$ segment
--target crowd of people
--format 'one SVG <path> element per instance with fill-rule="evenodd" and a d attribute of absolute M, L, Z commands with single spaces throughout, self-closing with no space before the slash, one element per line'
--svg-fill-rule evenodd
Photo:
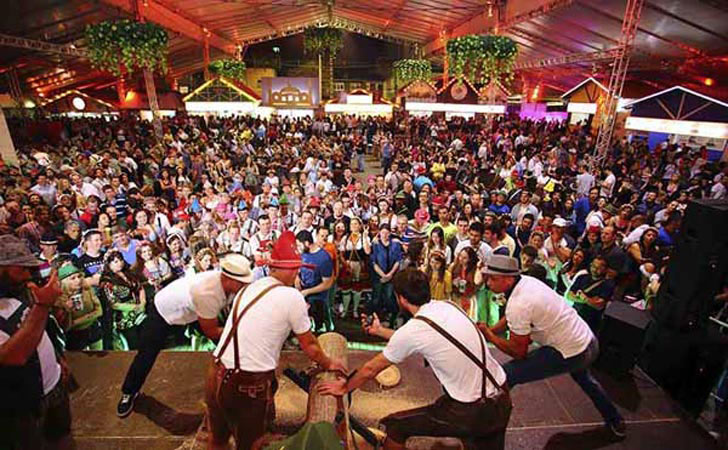
<path fill-rule="evenodd" d="M 343 320 L 359 320 L 360 314 L 376 314 L 380 329 L 397 330 L 413 316 L 395 294 L 397 274 L 415 270 L 425 275 L 432 300 L 450 300 L 486 329 L 502 332 L 509 289 L 493 289 L 487 262 L 495 256 L 516 258 L 519 273 L 542 282 L 596 332 L 608 302 L 625 301 L 651 309 L 687 206 L 692 199 L 728 199 L 728 165 L 708 160 L 707 149 L 665 143 L 652 150 L 640 139 L 617 138 L 597 171 L 589 164 L 595 140 L 586 127 L 508 117 L 477 119 L 339 117 L 265 120 L 246 116 L 202 118 L 182 114 L 163 120 L 163 135 L 158 141 L 151 124 L 130 116 L 119 119 L 11 119 L 9 125 L 21 165 L 0 167 L 0 234 L 15 235 L 40 262 L 35 278 L 39 285 L 56 276 L 63 290 L 48 307 L 55 322 L 52 344 L 69 350 L 144 349 L 144 321 L 155 321 L 161 331 L 153 346 L 190 345 L 196 349 L 213 349 L 223 329 L 210 333 L 194 320 L 170 321 L 175 314 L 153 305 L 166 288 L 215 270 L 229 275 L 233 269 L 250 264 L 249 282 L 270 277 L 273 248 L 283 234 L 293 236 L 303 264 L 292 285 L 304 296 L 313 332 L 334 331 Z M 209 319 L 222 327 L 231 307 L 220 302 Z M 363 173 L 367 156 L 378 161 L 382 173 Z M 3 296 L 24 297 L 14 291 L 24 286 L 2 283 Z M 218 275 L 216 295 L 232 294 Z M 126 412 L 144 379 L 127 396 Z M 228 260 L 231 254 L 244 256 L 244 261 Z"/>
<path fill-rule="evenodd" d="M 409 118 L 381 119 L 336 118 L 263 121 L 247 117 L 205 119 L 180 115 L 164 122 L 164 138 L 157 145 L 150 124 L 134 120 L 66 119 L 57 142 L 40 141 L 37 135 L 24 135 L 27 120 L 10 122 L 22 163 L 20 168 L 2 167 L 0 221 L 3 233 L 15 233 L 44 261 L 43 276 L 58 268 L 65 295 L 54 310 L 70 349 L 135 349 L 148 300 L 173 280 L 219 267 L 218 258 L 228 252 L 241 253 L 253 262 L 258 279 L 268 273 L 264 262 L 275 239 L 286 229 L 295 232 L 305 259 L 316 267 L 302 272 L 299 285 L 307 299 L 317 332 L 334 329 L 335 317 L 357 317 L 360 312 L 376 312 L 394 328 L 405 320 L 395 304 L 391 282 L 396 271 L 415 266 L 428 274 L 435 298 L 456 300 L 478 322 L 496 323 L 504 305 L 488 290 L 478 269 L 490 253 L 520 257 L 523 271 L 546 281 L 583 315 L 595 330 L 606 302 L 615 299 L 644 300 L 650 308 L 688 201 L 701 198 L 726 198 L 726 166 L 708 161 L 706 150 L 665 144 L 650 152 L 643 141 L 616 141 L 603 171 L 593 173 L 585 161 L 594 139 L 584 128 L 507 118 L 484 121 Z M 381 159 L 382 173 L 355 178 L 367 153 Z M 196 350 L 211 345 L 193 328 L 186 333 Z"/>

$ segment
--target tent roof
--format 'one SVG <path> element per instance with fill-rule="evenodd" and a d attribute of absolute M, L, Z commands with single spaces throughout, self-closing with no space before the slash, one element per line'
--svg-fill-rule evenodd
<path fill-rule="evenodd" d="M 258 0 L 24 0 L 5 10 L 0 20 L 0 33 L 85 50 L 83 32 L 86 25 L 109 19 L 134 17 L 133 4 L 147 20 L 159 23 L 170 31 L 169 61 L 171 77 L 178 77 L 202 69 L 202 42 L 209 40 L 211 60 L 223 58 L 257 43 L 299 33 L 304 27 L 332 25 L 352 32 L 424 48 L 428 57 L 437 63 L 442 61 L 442 37 L 495 32 L 509 36 L 519 44 L 519 57 L 516 65 L 532 86 L 538 82 L 549 83 L 562 92 L 590 75 L 602 80 L 609 77 L 610 51 L 618 45 L 626 0 L 516 0 L 485 2 L 477 0 L 370 0 L 364 3 L 358 0 L 317 1 L 277 0 L 266 2 Z M 629 79 L 660 90 L 676 83 L 717 98 L 728 99 L 728 4 L 713 0 L 664 0 L 645 2 L 630 64 Z M 81 90 L 113 88 L 116 78 L 110 74 L 94 70 L 83 57 L 26 47 L 22 48 L 7 46 L 0 56 L 0 72 L 15 68 L 23 90 L 34 95 L 52 96 L 55 92 L 72 88 Z M 0 78 L 0 92 L 8 91 L 8 82 Z M 714 80 L 712 87 L 705 83 L 707 77 Z"/>

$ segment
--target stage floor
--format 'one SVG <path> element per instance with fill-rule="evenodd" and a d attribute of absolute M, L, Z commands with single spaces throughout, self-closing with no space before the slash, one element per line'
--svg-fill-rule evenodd
<path fill-rule="evenodd" d="M 68 357 L 78 387 L 71 395 L 74 435 L 79 449 L 142 449 L 146 450 L 188 448 L 198 431 L 204 412 L 203 396 L 204 376 L 209 358 L 209 354 L 189 352 L 162 352 L 137 403 L 136 412 L 126 419 L 118 419 L 115 414 L 120 385 L 134 353 L 111 352 L 106 353 L 70 353 Z M 621 442 L 613 442 L 601 425 L 601 418 L 588 399 L 568 375 L 517 387 L 512 393 L 514 408 L 507 435 L 507 449 L 522 449 L 713 449 L 718 447 L 706 432 L 692 422 L 682 418 L 672 400 L 636 369 L 636 376 L 620 381 L 601 373 L 594 373 L 618 405 L 627 421 L 628 438 Z M 351 414 L 370 426 L 376 426 L 378 419 L 392 412 L 428 404 L 440 394 L 440 388 L 430 370 L 425 368 L 422 360 L 411 359 L 401 366 L 402 382 L 395 388 L 384 390 L 372 382 L 355 393 Z M 308 395 L 284 377 L 279 377 L 280 388 L 276 397 L 277 425 L 280 430 L 291 430 L 303 423 Z M 280 366 L 304 369 L 308 364 L 305 356 L 299 352 L 284 352 Z M 349 367 L 357 367 L 375 353 L 349 350 Z M 496 357 L 502 361 L 508 358 L 495 350 Z"/>

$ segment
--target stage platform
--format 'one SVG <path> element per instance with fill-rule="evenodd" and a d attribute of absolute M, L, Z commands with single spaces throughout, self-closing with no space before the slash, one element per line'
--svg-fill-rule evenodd
<path fill-rule="evenodd" d="M 200 447 L 194 444 L 204 412 L 203 396 L 204 376 L 210 355 L 203 353 L 169 351 L 161 354 L 145 386 L 134 413 L 126 419 L 118 419 L 115 414 L 120 385 L 133 356 L 127 352 L 69 353 L 68 358 L 78 385 L 71 396 L 74 435 L 79 449 L 129 449 L 159 450 Z M 568 375 L 517 387 L 512 393 L 514 408 L 507 435 L 507 449 L 662 449 L 716 449 L 717 445 L 708 434 L 691 421 L 684 419 L 675 405 L 663 392 L 636 369 L 635 376 L 620 381 L 599 372 L 595 374 L 618 405 L 627 421 L 628 438 L 621 442 L 613 442 L 601 425 L 601 418 L 588 399 Z M 411 359 L 401 366 L 402 384 L 386 391 L 374 383 L 370 383 L 354 394 L 352 414 L 369 426 L 376 426 L 378 419 L 392 412 L 427 404 L 440 395 L 439 385 L 422 360 Z M 277 428 L 283 432 L 294 430 L 304 421 L 307 395 L 285 377 L 279 377 L 280 388 L 276 397 Z M 307 359 L 301 352 L 283 352 L 280 369 L 288 367 L 303 369 L 308 365 Z M 372 356 L 372 352 L 349 350 L 349 367 L 357 367 Z M 508 359 L 495 350 L 496 357 L 502 361 Z"/>

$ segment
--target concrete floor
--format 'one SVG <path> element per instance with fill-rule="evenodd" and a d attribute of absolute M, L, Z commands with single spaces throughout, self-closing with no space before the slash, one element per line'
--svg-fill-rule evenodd
<path fill-rule="evenodd" d="M 193 443 L 204 414 L 203 394 L 204 376 L 209 354 L 188 352 L 162 352 L 149 378 L 134 414 L 123 420 L 115 417 L 115 409 L 119 396 L 119 388 L 134 353 L 111 352 L 94 354 L 74 353 L 68 355 L 78 387 L 72 394 L 73 430 L 78 447 L 82 449 L 167 449 L 186 448 Z M 514 408 L 507 435 L 507 449 L 520 449 L 709 449 L 716 448 L 716 444 L 701 428 L 682 418 L 676 407 L 661 390 L 637 372 L 637 376 L 618 381 L 605 375 L 596 374 L 621 410 L 628 422 L 628 437 L 624 442 L 613 443 L 601 426 L 601 418 L 588 399 L 567 375 L 518 387 L 512 393 Z M 422 360 L 410 359 L 401 366 L 402 383 L 395 388 L 384 390 L 374 383 L 368 384 L 354 394 L 351 414 L 369 426 L 376 426 L 378 419 L 390 413 L 427 404 L 440 395 L 440 388 L 430 369 L 425 368 Z M 304 422 L 307 400 L 306 394 L 285 377 L 279 377 L 280 388 L 276 397 L 277 427 L 282 432 L 293 430 Z M 293 367 L 301 371 L 309 365 L 306 357 L 300 352 L 285 351 L 282 356 L 279 368 Z M 349 367 L 358 367 L 375 353 L 361 351 L 349 351 Z M 508 358 L 496 351 L 497 358 L 502 361 Z"/>

